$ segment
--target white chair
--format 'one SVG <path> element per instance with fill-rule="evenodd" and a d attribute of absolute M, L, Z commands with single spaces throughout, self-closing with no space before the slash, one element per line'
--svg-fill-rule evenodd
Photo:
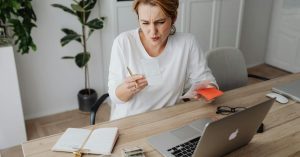
<path fill-rule="evenodd" d="M 263 80 L 267 80 L 269 79 L 263 77 L 250 74 L 247 73 L 247 68 L 245 62 L 244 57 L 242 53 L 239 49 L 232 47 L 222 47 L 214 49 L 213 49 L 207 52 L 207 63 L 209 68 L 211 69 L 212 73 L 215 77 L 220 89 L 224 91 L 225 91 L 241 87 L 247 85 L 248 79 L 248 77 L 252 77 Z"/>

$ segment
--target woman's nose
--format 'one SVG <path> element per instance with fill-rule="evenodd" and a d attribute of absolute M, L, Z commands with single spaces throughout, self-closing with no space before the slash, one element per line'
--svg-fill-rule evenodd
<path fill-rule="evenodd" d="M 155 25 L 153 24 L 151 24 L 149 29 L 149 33 L 152 35 L 155 35 L 157 33 L 157 29 Z"/>

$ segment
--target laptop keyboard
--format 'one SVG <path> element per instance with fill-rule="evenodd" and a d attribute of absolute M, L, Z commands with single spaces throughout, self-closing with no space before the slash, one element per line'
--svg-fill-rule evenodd
<path fill-rule="evenodd" d="M 201 136 L 200 136 L 182 144 L 176 146 L 167 150 L 169 152 L 176 157 L 190 157 L 192 156 L 194 151 Z"/>

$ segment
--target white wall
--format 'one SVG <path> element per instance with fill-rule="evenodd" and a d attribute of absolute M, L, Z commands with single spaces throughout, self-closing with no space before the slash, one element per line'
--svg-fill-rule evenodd
<path fill-rule="evenodd" d="M 103 73 L 104 75 L 102 79 L 104 80 L 104 88 L 107 92 L 108 89 L 107 84 L 108 80 L 108 76 L 110 57 L 112 44 L 114 39 L 117 34 L 113 33 L 115 32 L 114 29 L 116 26 L 115 27 L 116 16 L 114 16 L 114 6 L 112 6 L 116 3 L 111 3 L 112 0 L 100 0 L 100 15 L 106 17 L 105 26 L 102 31 L 101 35 L 101 39 L 103 54 Z"/>
<path fill-rule="evenodd" d="M 284 70 L 294 73 L 300 72 L 300 61 L 299 63 L 300 57 L 300 27 L 300 0 L 274 0 L 274 4 L 273 8 L 271 25 L 270 29 L 268 46 L 266 58 L 266 63 Z"/>
<path fill-rule="evenodd" d="M 265 62 L 265 56 L 267 48 L 269 28 L 271 17 L 272 12 L 273 0 L 245 0 L 245 4 L 243 22 L 241 38 L 240 44 L 240 48 L 244 54 L 245 59 L 247 67 L 251 67 Z"/>
<path fill-rule="evenodd" d="M 77 92 L 84 87 L 84 70 L 77 67 L 73 60 L 64 60 L 60 57 L 67 55 L 74 55 L 82 50 L 79 43 L 73 42 L 64 47 L 60 47 L 60 39 L 64 35 L 60 28 L 66 27 L 80 31 L 80 26 L 77 20 L 77 18 L 51 6 L 54 3 L 68 5 L 73 1 L 49 0 L 33 0 L 32 4 L 38 19 L 37 24 L 38 27 L 33 29 L 32 35 L 37 47 L 37 51 L 23 56 L 19 54 L 15 53 L 20 85 L 23 106 L 24 110 L 25 118 L 28 119 L 47 115 L 74 109 L 78 108 L 77 97 Z M 91 87 L 97 90 L 99 96 L 106 91 L 102 79 L 104 78 L 103 74 L 103 66 L 100 39 L 100 32 L 96 31 L 88 42 L 88 48 L 92 55 L 90 63 L 89 61 Z M 92 15 L 93 16 L 99 16 L 99 6 L 97 5 Z"/>

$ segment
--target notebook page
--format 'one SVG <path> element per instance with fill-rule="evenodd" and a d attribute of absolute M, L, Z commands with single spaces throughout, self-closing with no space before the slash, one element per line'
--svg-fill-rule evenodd
<path fill-rule="evenodd" d="M 88 136 L 91 130 L 74 128 L 68 128 L 53 147 L 52 150 L 55 151 L 65 151 L 70 152 L 77 151 L 81 146 L 85 140 Z"/>
<path fill-rule="evenodd" d="M 89 153 L 94 154 L 102 154 L 107 155 L 111 154 L 111 152 L 118 136 L 118 128 L 100 128 L 94 130 L 84 147 L 84 150 L 89 150 Z"/>

